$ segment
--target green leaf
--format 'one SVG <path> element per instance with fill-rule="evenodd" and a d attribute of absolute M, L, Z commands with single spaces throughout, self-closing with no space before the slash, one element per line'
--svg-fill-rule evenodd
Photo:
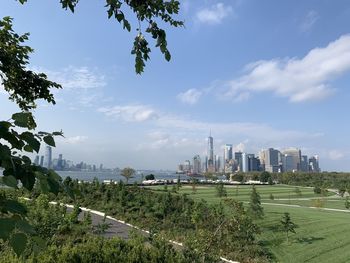
<path fill-rule="evenodd" d="M 35 177 L 33 173 L 31 172 L 30 172 L 23 174 L 23 175 L 20 180 L 21 180 L 21 182 L 23 186 L 24 187 L 29 190 L 32 190 L 34 186 L 35 182 Z"/>
<path fill-rule="evenodd" d="M 0 177 L 0 183 L 4 184 L 5 185 L 13 188 L 17 188 L 17 184 L 18 184 L 17 180 L 14 176 L 10 175 L 8 176 L 4 176 Z"/>
<path fill-rule="evenodd" d="M 15 220 L 8 218 L 1 218 L 0 221 L 0 238 L 4 239 L 8 239 L 8 238 L 10 234 L 13 230 L 15 227 Z"/>
<path fill-rule="evenodd" d="M 27 212 L 27 210 L 25 206 L 19 202 L 15 200 L 5 200 L 3 204 L 4 209 L 6 209 L 6 211 L 17 214 L 25 215 Z"/>
<path fill-rule="evenodd" d="M 40 142 L 35 138 L 34 134 L 33 134 L 29 132 L 23 132 L 20 136 L 20 138 L 24 140 L 24 141 L 28 143 L 28 144 L 32 149 L 38 153 L 40 149 Z"/>
<path fill-rule="evenodd" d="M 33 227 L 34 226 L 32 226 L 25 220 L 20 220 L 16 223 L 16 227 L 20 230 L 25 233 L 31 234 L 35 234 L 36 233 Z"/>
<path fill-rule="evenodd" d="M 35 128 L 36 126 L 33 118 L 31 113 L 29 112 L 22 112 L 20 113 L 16 113 L 12 115 L 12 119 L 14 120 L 14 124 L 17 126 L 24 128 Z"/>
<path fill-rule="evenodd" d="M 29 145 L 25 145 L 23 149 L 25 150 L 23 151 L 32 152 L 33 152 L 33 148 Z"/>
<path fill-rule="evenodd" d="M 44 142 L 50 146 L 55 147 L 55 143 L 54 138 L 50 135 L 48 135 L 43 138 Z"/>
<path fill-rule="evenodd" d="M 12 247 L 14 251 L 17 255 L 17 256 L 21 255 L 24 251 L 26 247 L 27 241 L 27 236 L 23 233 L 17 233 L 13 235 L 12 236 L 10 240 L 10 244 Z"/>

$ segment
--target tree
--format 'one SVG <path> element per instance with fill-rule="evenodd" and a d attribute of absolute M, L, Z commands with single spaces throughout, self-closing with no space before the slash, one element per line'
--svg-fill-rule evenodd
<path fill-rule="evenodd" d="M 263 208 L 261 205 L 261 198 L 254 185 L 253 185 L 251 194 L 250 199 L 249 208 L 248 210 L 251 216 L 255 219 L 259 219 L 263 218 L 264 215 Z"/>
<path fill-rule="evenodd" d="M 150 174 L 145 176 L 145 180 L 155 180 L 155 178 L 154 174 Z"/>
<path fill-rule="evenodd" d="M 274 200 L 274 195 L 271 193 L 270 192 L 269 198 L 270 200 Z"/>
<path fill-rule="evenodd" d="M 314 189 L 313 189 L 315 194 L 321 194 L 322 191 L 320 187 L 316 186 L 315 185 Z"/>
<path fill-rule="evenodd" d="M 225 197 L 227 196 L 227 192 L 223 183 L 221 182 L 217 184 L 215 188 L 216 188 L 216 193 L 217 191 L 216 195 L 221 198 L 221 197 Z"/>
<path fill-rule="evenodd" d="M 349 196 L 347 196 L 345 202 L 345 208 L 350 209 L 350 205 Z"/>
<path fill-rule="evenodd" d="M 285 212 L 283 217 L 281 221 L 280 220 L 282 231 L 286 233 L 286 235 L 287 245 L 289 242 L 289 232 L 296 234 L 295 228 L 299 227 L 291 221 L 290 214 L 287 212 Z"/>
<path fill-rule="evenodd" d="M 129 167 L 124 168 L 121 172 L 121 176 L 125 177 L 126 180 L 126 184 L 128 184 L 129 179 L 132 178 L 135 173 L 135 170 Z"/>
<path fill-rule="evenodd" d="M 265 171 L 264 171 L 260 174 L 259 179 L 260 181 L 265 183 L 269 181 L 269 178 L 271 178 L 271 174 L 269 172 Z"/>
<path fill-rule="evenodd" d="M 0 85 L 9 94 L 9 99 L 16 103 L 22 112 L 13 114 L 9 120 L 0 122 L 0 166 L 3 170 L 3 175 L 0 179 L 0 184 L 14 188 L 18 188 L 19 181 L 23 187 L 31 191 L 36 183 L 44 194 L 51 192 L 55 194 L 63 190 L 73 198 L 73 193 L 66 185 L 62 184 L 62 179 L 52 170 L 33 165 L 26 153 L 39 152 L 42 141 L 50 146 L 55 146 L 54 136 L 63 136 L 63 132 L 34 132 L 37 127 L 34 117 L 31 111 L 36 108 L 36 100 L 42 100 L 55 104 L 54 96 L 51 90 L 62 88 L 59 84 L 48 80 L 44 73 L 38 73 L 28 70 L 29 56 L 34 50 L 30 47 L 23 44 L 28 40 L 29 33 L 21 35 L 15 33 L 12 27 L 12 20 L 9 16 L 0 21 Z M 148 25 L 146 32 L 156 41 L 156 45 L 164 55 L 165 59 L 169 61 L 171 56 L 167 47 L 166 32 L 160 28 L 155 20 L 161 21 L 174 27 L 183 26 L 183 22 L 173 19 L 174 15 L 178 14 L 180 4 L 179 1 L 155 1 L 151 0 L 139 1 L 117 0 L 106 0 L 108 18 L 114 17 L 126 30 L 131 31 L 131 26 L 124 14 L 125 8 L 131 8 L 133 14 L 135 14 L 138 21 L 137 35 L 134 41 L 131 53 L 135 56 L 135 70 L 138 75 L 143 72 L 145 63 L 149 58 L 150 49 L 141 29 L 143 22 Z M 31 234 L 31 230 L 23 228 L 18 231 L 18 224 L 26 224 L 27 210 L 16 200 L 9 200 L 6 196 L 0 195 L 0 208 L 2 212 L 0 216 L 0 235 L 3 242 L 8 240 L 16 253 L 20 254 L 24 251 L 28 238 L 25 233 Z M 62 7 L 74 12 L 79 0 L 60 0 Z M 19 0 L 22 5 L 28 0 Z"/>

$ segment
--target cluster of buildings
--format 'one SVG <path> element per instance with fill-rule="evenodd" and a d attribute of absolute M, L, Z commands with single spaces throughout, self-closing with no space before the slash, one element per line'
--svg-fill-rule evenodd
<path fill-rule="evenodd" d="M 34 164 L 40 166 L 50 169 L 53 169 L 57 171 L 90 171 L 94 172 L 99 171 L 104 171 L 106 170 L 103 166 L 101 163 L 98 168 L 96 165 L 93 165 L 82 162 L 75 164 L 72 161 L 64 159 L 62 154 L 58 154 L 58 158 L 52 159 L 52 147 L 48 146 L 46 146 L 45 150 L 45 154 L 41 156 L 37 155 L 34 160 Z"/>
<path fill-rule="evenodd" d="M 195 175 L 209 172 L 214 173 L 221 172 L 226 173 L 260 171 L 267 171 L 272 173 L 291 172 L 320 172 L 319 159 L 317 155 L 308 158 L 308 156 L 302 154 L 300 149 L 294 148 L 289 148 L 282 151 L 272 148 L 261 150 L 258 155 L 242 152 L 233 152 L 233 144 L 225 144 L 222 157 L 214 154 L 214 142 L 213 138 L 210 134 L 207 141 L 207 154 L 202 160 L 199 155 L 195 155 L 191 161 L 187 160 L 183 163 L 178 165 L 177 172 Z"/>

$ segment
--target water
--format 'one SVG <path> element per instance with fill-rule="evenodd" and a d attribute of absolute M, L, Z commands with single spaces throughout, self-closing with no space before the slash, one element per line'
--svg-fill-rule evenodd
<path fill-rule="evenodd" d="M 101 183 L 103 180 L 107 180 L 120 181 L 120 180 L 125 181 L 124 177 L 117 173 L 109 172 L 101 172 L 79 171 L 57 171 L 57 172 L 63 179 L 69 176 L 73 179 L 76 179 L 86 181 L 91 181 L 96 177 Z M 130 184 L 131 183 L 135 182 L 140 182 L 145 179 L 143 178 L 147 175 L 151 173 L 155 175 L 155 179 L 172 180 L 177 180 L 180 175 L 180 180 L 186 180 L 190 179 L 190 177 L 186 175 L 182 174 L 177 174 L 174 172 L 161 172 L 154 171 L 150 172 L 144 172 L 142 177 L 142 173 L 138 173 L 134 175 L 134 177 L 129 179 Z"/>

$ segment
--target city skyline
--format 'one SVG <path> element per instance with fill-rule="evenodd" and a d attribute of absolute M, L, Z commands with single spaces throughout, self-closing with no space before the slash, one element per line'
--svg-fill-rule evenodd
<path fill-rule="evenodd" d="M 207 154 L 201 157 L 198 153 L 193 157 L 192 162 L 188 159 L 177 165 L 177 173 L 182 173 L 192 175 L 194 176 L 209 173 L 218 173 L 251 172 L 266 171 L 271 173 L 294 172 L 308 172 L 317 173 L 321 171 L 318 154 L 310 156 L 303 155 L 301 150 L 298 148 L 292 147 L 281 150 L 275 149 L 273 148 L 261 149 L 257 154 L 244 152 L 242 150 L 234 151 L 233 150 L 232 144 L 226 144 L 223 146 L 219 147 L 219 151 L 222 150 L 222 154 L 218 153 L 214 151 L 214 139 L 212 136 L 210 130 L 210 134 L 207 138 Z"/>
<path fill-rule="evenodd" d="M 329 171 L 350 171 L 350 142 L 348 138 L 350 127 L 343 117 L 348 110 L 350 70 L 350 31 L 348 27 L 350 8 L 346 1 L 271 2 L 263 3 L 259 1 L 183 1 L 179 18 L 186 20 L 186 29 L 167 29 L 169 49 L 172 53 L 172 60 L 168 63 L 164 61 L 160 53 L 154 50 L 143 75 L 137 76 L 134 72 L 134 59 L 130 54 L 134 35 L 128 33 L 106 20 L 105 9 L 98 1 L 79 2 L 79 8 L 74 15 L 57 7 L 57 3 L 41 0 L 30 1 L 23 7 L 15 1 L 7 1 L 2 4 L 0 16 L 14 16 L 14 29 L 20 33 L 30 32 L 30 44 L 36 52 L 31 56 L 30 70 L 45 72 L 49 78 L 62 84 L 63 89 L 55 92 L 57 105 L 53 106 L 39 102 L 35 113 L 39 131 L 63 131 L 66 138 L 57 138 L 57 151 L 75 162 L 102 163 L 109 167 L 134 167 L 138 169 L 174 169 L 177 163 L 196 152 L 202 156 L 206 151 L 206 138 L 210 128 L 219 146 L 229 142 L 235 142 L 232 147 L 247 152 L 257 153 L 262 148 L 284 149 L 295 146 L 307 156 L 317 153 L 322 161 L 322 169 Z M 14 104 L 8 100 L 6 93 L 0 90 L 0 103 L 3 107 L 0 117 L 7 119 L 18 110 Z"/>

